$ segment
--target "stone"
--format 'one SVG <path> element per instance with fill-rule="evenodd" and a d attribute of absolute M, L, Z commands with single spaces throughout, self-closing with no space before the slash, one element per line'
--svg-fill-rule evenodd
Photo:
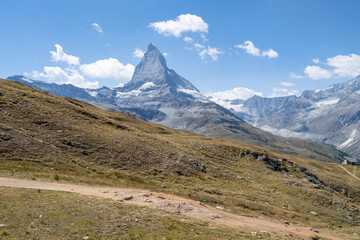
<path fill-rule="evenodd" d="M 267 161 L 268 159 L 268 155 L 267 154 L 263 154 L 263 155 L 258 156 L 257 160 L 260 161 Z"/>
<path fill-rule="evenodd" d="M 131 195 L 129 196 L 127 196 L 123 198 L 123 199 L 127 201 L 133 199 L 133 196 Z"/>
<path fill-rule="evenodd" d="M 311 214 L 313 214 L 315 216 L 319 215 L 317 213 L 312 211 Z"/>
<path fill-rule="evenodd" d="M 5 141 L 8 141 L 12 138 L 11 137 L 4 133 L 1 133 L 1 137 L 0 138 Z"/>
<path fill-rule="evenodd" d="M 300 172 L 306 172 L 307 170 L 307 168 L 300 166 Z"/>
<path fill-rule="evenodd" d="M 257 152 L 251 152 L 251 155 L 256 158 L 261 154 Z"/>
<path fill-rule="evenodd" d="M 206 173 L 206 166 L 203 164 L 191 158 L 190 159 L 191 163 L 195 166 L 197 170 L 202 172 Z"/>
<path fill-rule="evenodd" d="M 356 207 L 352 207 L 348 209 L 350 212 L 359 212 L 359 211 Z"/>

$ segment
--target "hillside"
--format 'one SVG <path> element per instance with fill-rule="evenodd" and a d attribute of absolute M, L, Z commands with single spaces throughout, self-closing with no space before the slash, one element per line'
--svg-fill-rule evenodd
<path fill-rule="evenodd" d="M 199 135 L 186 131 L 172 129 L 140 120 L 130 115 L 104 110 L 74 99 L 61 97 L 35 89 L 21 83 L 0 79 L 0 135 L 0 176 L 41 180 L 47 180 L 95 185 L 142 188 L 177 195 L 199 201 L 212 206 L 219 206 L 234 214 L 268 217 L 308 227 L 325 229 L 340 236 L 356 239 L 357 235 L 352 235 L 359 231 L 360 187 L 359 181 L 335 164 L 321 163 L 315 160 L 285 154 L 269 149 L 242 144 L 238 142 Z"/>

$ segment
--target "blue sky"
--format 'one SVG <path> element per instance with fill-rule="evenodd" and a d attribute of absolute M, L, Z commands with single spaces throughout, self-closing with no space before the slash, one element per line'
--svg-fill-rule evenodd
<path fill-rule="evenodd" d="M 168 66 L 190 81 L 203 93 L 229 91 L 217 95 L 218 97 L 238 95 L 248 96 L 256 92 L 265 96 L 276 96 L 302 92 L 303 90 L 324 88 L 331 84 L 349 80 L 360 73 L 360 1 L 304 0 L 292 0 L 205 1 L 82 1 L 14 0 L 10 1 L 0 0 L 0 30 L 2 34 L 0 41 L 0 77 L 6 77 L 17 74 L 25 74 L 30 78 L 88 87 L 115 86 L 129 81 L 134 67 L 139 63 L 140 58 L 134 57 L 135 48 L 139 56 L 151 41 L 166 55 Z"/>

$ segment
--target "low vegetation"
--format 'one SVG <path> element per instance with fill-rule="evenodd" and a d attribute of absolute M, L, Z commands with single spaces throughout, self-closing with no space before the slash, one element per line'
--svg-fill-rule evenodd
<path fill-rule="evenodd" d="M 358 238 L 360 219 L 360 181 L 347 173 L 337 165 L 285 154 L 265 148 L 251 146 L 227 140 L 207 137 L 185 131 L 175 130 L 139 120 L 129 115 L 103 110 L 77 100 L 60 97 L 37 90 L 19 83 L 0 80 L 0 151 L 0 176 L 84 184 L 143 188 L 175 194 L 193 199 L 214 206 L 222 206 L 224 210 L 237 214 L 270 217 L 309 227 L 326 229 L 348 238 Z M 68 197 L 76 201 L 87 201 L 86 198 L 63 193 L 47 192 L 48 196 Z M 25 195 L 31 190 L 18 190 L 13 196 L 13 202 L 21 204 Z M 170 230 L 162 229 L 159 234 L 178 232 L 177 221 Z M 34 205 L 40 195 L 34 195 L 34 202 L 29 201 L 29 208 Z M 117 204 L 106 202 L 108 208 L 118 208 Z M 86 214 L 88 210 L 82 209 L 84 205 L 73 206 Z M 153 225 L 143 225 L 141 232 L 145 232 Z M 160 228 L 165 218 L 157 216 Z M 216 229 L 213 235 L 222 230 L 229 235 L 231 231 Z M 150 215 L 155 213 L 149 210 L 140 209 Z M 134 234 L 138 232 L 135 224 L 132 229 Z M 198 224 L 204 228 L 211 232 L 211 228 Z M 51 209 L 49 204 L 41 209 Z M 154 235 L 154 239 L 166 235 Z M 9 211 L 15 206 L 7 205 Z M 141 211 L 135 207 L 130 207 L 135 211 Z M 98 234 L 95 230 L 87 234 Z M 186 229 L 192 228 L 190 222 Z M 4 229 L 8 233 L 15 234 L 9 230 Z M 236 231 L 233 234 L 244 234 Z M 22 229 L 22 233 L 28 230 Z"/>

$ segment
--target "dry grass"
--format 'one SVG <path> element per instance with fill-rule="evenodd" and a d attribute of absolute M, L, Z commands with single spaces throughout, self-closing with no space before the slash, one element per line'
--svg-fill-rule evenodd
<path fill-rule="evenodd" d="M 7 225 L 0 228 L 0 239 L 82 239 L 86 237 L 92 239 L 116 239 L 254 239 L 249 231 L 245 232 L 227 227 L 217 226 L 190 218 L 162 211 L 122 204 L 117 202 L 69 193 L 46 191 L 37 192 L 37 190 L 4 188 L 0 186 L 0 224 Z"/>
<path fill-rule="evenodd" d="M 227 210 L 237 214 L 262 215 L 307 226 L 324 228 L 342 234 L 350 238 L 360 223 L 359 213 L 348 211 L 354 207 L 360 210 L 360 184 L 354 178 L 342 171 L 335 165 L 290 155 L 264 148 L 247 145 L 227 140 L 207 137 L 184 131 L 179 131 L 139 120 L 129 115 L 103 110 L 73 99 L 63 98 L 34 89 L 19 83 L 0 80 L 0 91 L 4 94 L 0 98 L 0 132 L 11 139 L 0 141 L 0 175 L 31 179 L 116 186 L 129 186 L 167 192 L 191 198 L 215 206 L 222 205 Z M 281 164 L 282 171 L 272 171 L 269 166 L 252 155 L 252 152 L 265 153 L 277 163 L 279 158 L 289 159 Z M 308 173 L 315 174 L 325 185 L 319 185 L 303 180 L 307 176 L 300 168 L 305 167 Z M 207 172 L 202 172 L 193 164 L 193 160 L 205 165 Z"/>

